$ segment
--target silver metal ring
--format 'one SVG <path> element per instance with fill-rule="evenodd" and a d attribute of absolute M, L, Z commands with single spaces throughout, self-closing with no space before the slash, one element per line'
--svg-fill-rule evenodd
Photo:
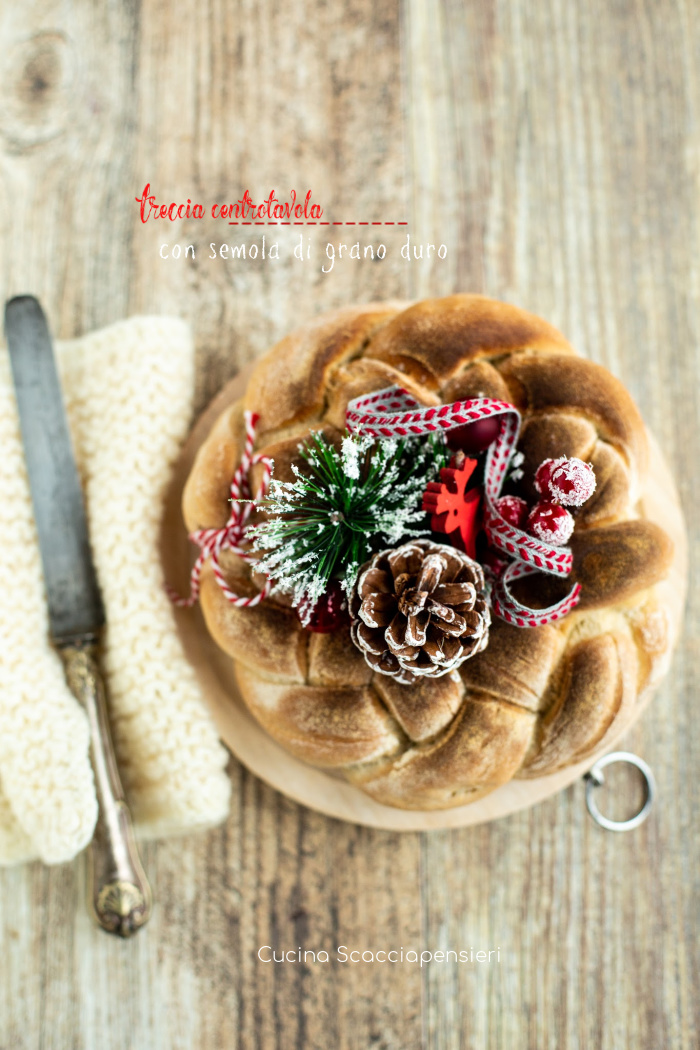
<path fill-rule="evenodd" d="M 593 820 L 605 829 L 613 831 L 627 831 L 637 827 L 645 821 L 653 805 L 657 791 L 654 775 L 649 765 L 633 753 L 618 751 L 606 755 L 597 761 L 585 775 L 586 787 L 586 803 L 588 811 Z M 604 767 L 619 762 L 623 762 L 633 765 L 640 770 L 645 780 L 646 788 L 646 797 L 642 809 L 633 817 L 625 821 L 613 821 L 601 815 L 594 798 L 594 789 L 604 784 L 605 780 L 602 771 Z"/>

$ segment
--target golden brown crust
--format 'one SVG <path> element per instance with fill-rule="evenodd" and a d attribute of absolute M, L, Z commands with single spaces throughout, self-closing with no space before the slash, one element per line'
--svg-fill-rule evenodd
<path fill-rule="evenodd" d="M 561 633 L 551 626 L 542 626 L 526 630 L 515 627 L 495 617 L 491 627 L 489 644 L 486 650 L 465 663 L 461 670 L 462 678 L 469 692 L 476 691 L 523 707 L 532 711 L 540 710 L 544 702 L 547 684 L 562 650 L 564 643 Z"/>
<path fill-rule="evenodd" d="M 443 387 L 441 392 L 442 400 L 446 403 L 478 397 L 489 397 L 502 400 L 508 400 L 510 395 L 507 385 L 496 368 L 485 360 L 478 360 L 469 364 Z"/>
<path fill-rule="evenodd" d="M 349 399 L 396 383 L 425 405 L 477 396 L 497 397 L 516 403 L 524 415 L 521 441 L 526 473 L 518 491 L 531 502 L 537 497 L 530 478 L 542 459 L 570 455 L 594 464 L 597 492 L 575 515 L 574 570 L 569 580 L 531 576 L 515 585 L 522 599 L 542 606 L 563 596 L 575 578 L 582 584 L 581 602 L 573 614 L 554 626 L 522 630 L 495 619 L 488 648 L 462 666 L 459 673 L 406 687 L 370 670 L 344 628 L 326 635 L 303 631 L 293 610 L 275 598 L 252 609 L 233 609 L 206 568 L 200 598 L 211 635 L 235 659 L 241 696 L 270 735 L 303 760 L 339 771 L 379 801 L 395 806 L 424 809 L 456 806 L 477 798 L 513 777 L 539 777 L 583 759 L 623 727 L 634 711 L 636 694 L 666 666 L 672 631 L 658 584 L 667 576 L 674 549 L 663 529 L 640 516 L 639 499 L 647 464 L 647 438 L 639 413 L 622 385 L 601 367 L 578 357 L 560 333 L 532 314 L 477 296 L 454 296 L 408 306 L 398 303 L 352 307 L 319 318 L 281 342 L 259 363 L 247 390 L 244 406 L 261 414 L 256 449 L 274 458 L 276 477 L 289 478 L 299 442 L 314 428 L 338 440 Z M 230 480 L 243 448 L 243 404 L 224 412 L 202 447 L 185 490 L 184 509 L 188 528 L 222 525 L 227 517 Z M 249 569 L 242 560 L 228 554 L 222 564 L 240 593 L 255 593 Z"/>
<path fill-rule="evenodd" d="M 305 682 L 307 669 L 306 652 L 308 633 L 303 629 L 295 612 L 270 602 L 252 607 L 239 608 L 225 600 L 208 564 L 202 574 L 200 600 L 208 630 L 219 646 L 239 663 L 256 670 L 264 670 L 265 676 L 275 680 Z M 231 586 L 236 586 L 236 592 L 245 595 L 244 580 L 229 581 Z"/>
<path fill-rule="evenodd" d="M 596 490 L 577 514 L 577 528 L 606 525 L 620 520 L 630 512 L 631 481 L 629 472 L 620 454 L 610 445 L 598 440 L 587 459 L 594 469 L 596 480 Z"/>
<path fill-rule="evenodd" d="M 617 522 L 605 528 L 581 530 L 573 535 L 570 545 L 574 555 L 572 578 L 581 584 L 582 592 L 579 610 L 623 604 L 629 598 L 659 582 L 667 573 L 673 557 L 673 544 L 665 532 L 655 523 L 645 520 Z"/>
<path fill-rule="evenodd" d="M 583 759 L 601 742 L 617 717 L 625 713 L 633 705 L 636 691 L 635 651 L 629 639 L 623 635 L 604 634 L 582 641 L 567 654 L 556 701 L 541 722 L 539 750 L 519 774 L 524 777 L 541 776 Z"/>
<path fill-rule="evenodd" d="M 232 477 L 239 464 L 245 441 L 245 431 L 242 405 L 238 402 L 224 411 L 215 424 L 205 443 L 200 447 L 183 492 L 183 515 L 188 532 L 210 527 L 219 528 L 226 524 L 229 514 L 228 496 Z"/>
<path fill-rule="evenodd" d="M 408 808 L 427 809 L 446 808 L 469 801 L 510 780 L 519 768 L 529 744 L 535 720 L 533 713 L 475 693 L 468 697 L 447 732 L 433 744 L 423 748 L 411 748 L 395 763 L 391 770 L 363 784 L 364 790 L 383 803 Z"/>
<path fill-rule="evenodd" d="M 312 633 L 308 645 L 308 682 L 313 685 L 332 685 L 340 681 L 349 686 L 368 685 L 372 679 L 373 672 L 366 662 L 363 656 L 351 640 L 349 626 L 329 633 Z"/>
<path fill-rule="evenodd" d="M 345 416 L 348 403 L 355 398 L 395 385 L 400 385 L 420 401 L 427 404 L 439 403 L 439 398 L 428 393 L 421 387 L 397 370 L 382 362 L 359 358 L 340 367 L 330 376 L 327 388 L 327 404 L 325 419 L 339 429 L 345 429 Z"/>
<path fill-rule="evenodd" d="M 260 414 L 257 433 L 261 439 L 268 433 L 302 421 L 312 421 L 321 417 L 325 401 L 325 387 L 332 368 L 359 354 L 377 329 L 397 312 L 397 304 L 383 303 L 357 307 L 349 307 L 323 315 L 285 338 L 260 360 L 250 378 L 245 398 L 245 407 Z"/>
<path fill-rule="evenodd" d="M 322 767 L 339 767 L 363 761 L 371 761 L 398 750 L 399 737 L 394 724 L 370 688 L 291 686 L 267 681 L 239 663 L 236 667 L 238 684 L 252 713 L 275 738 L 297 756 Z"/>
<path fill-rule="evenodd" d="M 384 361 L 431 389 L 439 388 L 475 359 L 501 356 L 534 349 L 573 353 L 573 349 L 559 332 L 540 318 L 512 306 L 480 296 L 455 295 L 450 297 L 420 302 L 400 313 L 378 331 L 365 357 Z"/>
<path fill-rule="evenodd" d="M 647 470 L 647 443 L 643 421 L 630 395 L 619 381 L 600 365 L 582 358 L 566 355 L 514 355 L 504 362 L 500 370 L 510 389 L 516 404 L 522 411 L 533 415 L 551 409 L 581 415 L 593 424 L 601 437 L 621 450 L 626 460 L 642 474 Z"/>
<path fill-rule="evenodd" d="M 447 728 L 459 710 L 464 698 L 464 687 L 458 673 L 454 671 L 438 679 L 420 678 L 409 688 L 397 682 L 395 678 L 385 675 L 375 675 L 373 682 L 376 691 L 410 740 L 417 742 L 423 742 L 431 739 Z"/>

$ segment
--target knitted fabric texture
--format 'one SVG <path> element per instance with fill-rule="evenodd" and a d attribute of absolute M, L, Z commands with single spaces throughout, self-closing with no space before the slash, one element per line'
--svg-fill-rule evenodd
<path fill-rule="evenodd" d="M 175 319 L 143 317 L 125 321 L 70 343 L 57 344 L 56 350 L 73 440 L 85 494 L 93 554 L 107 617 L 100 662 L 107 681 L 113 735 L 121 773 L 139 837 L 148 838 L 210 826 L 226 818 L 230 793 L 225 751 L 203 705 L 199 686 L 180 644 L 159 560 L 158 537 L 163 500 L 172 468 L 190 420 L 193 385 L 193 346 L 187 325 Z M 66 686 L 61 661 L 49 643 L 45 594 L 7 352 L 0 347 L 0 562 L 0 638 L 0 865 L 38 858 L 51 864 L 71 860 L 91 839 L 97 812 L 85 714 Z"/>

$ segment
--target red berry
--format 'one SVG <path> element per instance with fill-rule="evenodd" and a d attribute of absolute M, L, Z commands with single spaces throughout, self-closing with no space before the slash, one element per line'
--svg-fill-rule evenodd
<path fill-rule="evenodd" d="M 542 501 L 534 507 L 529 516 L 527 524 L 529 532 L 544 542 L 557 546 L 566 544 L 574 531 L 574 520 L 571 514 L 563 507 L 558 504 L 547 501 Z"/>
<path fill-rule="evenodd" d="M 483 451 L 491 445 L 498 437 L 501 431 L 501 417 L 490 417 L 467 424 L 446 432 L 446 439 L 450 448 L 467 452 L 476 452 Z"/>
<path fill-rule="evenodd" d="M 566 506 L 580 506 L 595 492 L 596 480 L 592 466 L 577 458 L 559 457 L 561 458 L 544 460 L 535 474 L 535 486 L 540 494 L 546 498 Z"/>
<path fill-rule="evenodd" d="M 297 613 L 301 622 L 306 629 L 314 633 L 329 633 L 349 622 L 349 615 L 347 609 L 347 604 L 339 581 L 334 580 L 330 583 L 328 591 L 318 600 L 313 608 L 309 609 L 309 603 L 307 599 L 302 599 L 297 609 Z"/>
<path fill-rule="evenodd" d="M 576 458 L 569 458 L 556 465 L 551 473 L 549 487 L 552 498 L 565 506 L 581 506 L 594 493 L 596 486 L 596 479 L 592 466 Z"/>
<path fill-rule="evenodd" d="M 496 509 L 507 522 L 513 526 L 520 529 L 524 528 L 528 517 L 529 509 L 527 503 L 522 499 L 516 496 L 509 495 L 502 497 L 495 501 L 494 505 Z"/>
<path fill-rule="evenodd" d="M 557 466 L 565 461 L 565 456 L 558 459 L 545 459 L 540 465 L 535 473 L 534 482 L 535 487 L 539 494 L 545 498 L 551 498 L 550 487 L 551 475 L 553 470 Z"/>

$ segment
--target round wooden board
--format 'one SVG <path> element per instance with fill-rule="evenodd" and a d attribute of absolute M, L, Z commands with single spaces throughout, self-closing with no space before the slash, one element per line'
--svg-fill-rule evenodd
<path fill-rule="evenodd" d="M 583 775 L 602 754 L 612 750 L 612 741 L 584 761 L 555 774 L 531 780 L 513 780 L 483 798 L 465 806 L 439 811 L 401 810 L 378 803 L 357 788 L 338 777 L 312 767 L 288 753 L 263 730 L 246 707 L 237 690 L 232 661 L 210 638 L 199 607 L 176 610 L 177 627 L 186 653 L 197 674 L 206 703 L 228 748 L 250 771 L 293 800 L 335 818 L 389 830 L 416 831 L 473 825 L 502 817 L 546 799 Z M 182 593 L 187 593 L 189 572 L 194 550 L 187 538 L 180 507 L 182 491 L 196 454 L 220 412 L 243 394 L 251 369 L 247 369 L 230 382 L 211 403 L 195 425 L 177 463 L 166 498 L 160 544 L 165 578 Z M 679 633 L 687 582 L 687 538 L 678 496 L 655 439 L 650 434 L 651 460 L 648 484 L 642 500 L 646 516 L 660 524 L 675 541 L 675 558 L 669 578 L 662 584 L 672 611 L 674 641 Z M 633 720 L 637 719 L 650 699 L 653 688 L 639 698 Z M 631 722 L 621 727 L 620 736 L 629 728 Z"/>

